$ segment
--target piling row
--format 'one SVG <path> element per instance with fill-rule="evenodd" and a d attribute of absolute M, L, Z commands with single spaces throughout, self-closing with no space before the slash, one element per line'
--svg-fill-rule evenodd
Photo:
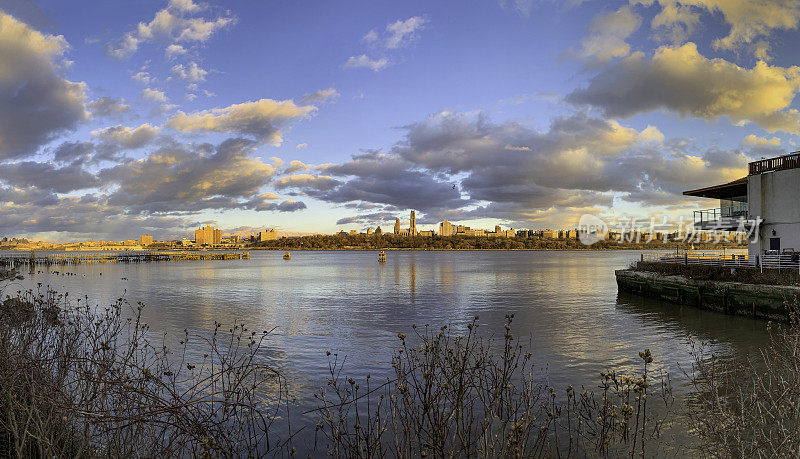
<path fill-rule="evenodd" d="M 28 256 L 22 254 L 18 255 L 0 255 L 0 266 L 39 265 L 65 265 L 88 264 L 117 263 L 166 262 L 220 260 L 233 260 L 250 259 L 249 252 L 190 252 L 145 252 L 129 253 L 119 252 L 106 254 L 46 255 L 40 256 L 32 253 Z"/>

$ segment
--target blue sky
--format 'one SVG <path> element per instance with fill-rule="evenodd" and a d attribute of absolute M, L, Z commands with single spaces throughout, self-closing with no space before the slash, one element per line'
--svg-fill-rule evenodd
<path fill-rule="evenodd" d="M 0 71 L 0 234 L 61 240 L 91 237 L 119 240 L 147 232 L 163 239 L 183 236 L 200 224 L 211 223 L 231 232 L 270 227 L 301 233 L 385 227 L 415 208 L 422 229 L 445 219 L 477 227 L 552 228 L 572 226 L 587 212 L 610 220 L 632 216 L 676 220 L 713 203 L 686 199 L 680 192 L 745 176 L 747 160 L 795 151 L 800 123 L 795 97 L 800 89 L 800 69 L 796 68 L 799 0 L 691 0 L 571 1 L 527 0 L 309 2 L 204 2 L 188 0 L 120 2 L 80 2 L 0 0 L 0 55 L 6 64 Z"/>

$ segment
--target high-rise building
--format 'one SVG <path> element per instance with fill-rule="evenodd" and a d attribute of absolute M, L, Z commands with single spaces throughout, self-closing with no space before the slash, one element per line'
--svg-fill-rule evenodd
<path fill-rule="evenodd" d="M 215 228 L 209 225 L 195 230 L 195 243 L 198 245 L 202 245 L 206 244 L 211 245 L 216 245 L 221 243 L 222 235 L 221 230 Z"/>
<path fill-rule="evenodd" d="M 415 215 L 415 211 L 411 209 L 410 214 L 410 223 L 409 234 L 413 236 L 417 234 L 416 227 Z"/>
<path fill-rule="evenodd" d="M 399 234 L 400 232 L 400 219 L 398 218 L 397 217 L 395 222 L 394 229 L 394 234 Z"/>
<path fill-rule="evenodd" d="M 450 236 L 454 235 L 454 230 L 453 226 L 449 221 L 445 220 L 444 221 L 440 223 L 439 231 L 439 235 L 442 236 Z"/>
<path fill-rule="evenodd" d="M 140 236 L 139 241 L 140 245 L 143 246 L 147 246 L 154 243 L 154 238 L 148 234 L 147 234 L 145 235 Z"/>
<path fill-rule="evenodd" d="M 259 241 L 276 240 L 277 238 L 277 231 L 274 229 L 267 229 L 263 231 L 260 231 L 259 236 Z"/>

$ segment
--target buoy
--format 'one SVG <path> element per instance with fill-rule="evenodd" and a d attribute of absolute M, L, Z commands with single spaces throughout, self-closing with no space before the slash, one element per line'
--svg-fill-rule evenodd
<path fill-rule="evenodd" d="M 286 260 L 290 260 L 291 258 L 291 256 L 289 252 L 285 252 L 283 256 L 283 259 Z"/>
<path fill-rule="evenodd" d="M 384 251 L 382 251 L 379 253 L 378 260 L 380 262 L 386 262 L 386 255 Z"/>

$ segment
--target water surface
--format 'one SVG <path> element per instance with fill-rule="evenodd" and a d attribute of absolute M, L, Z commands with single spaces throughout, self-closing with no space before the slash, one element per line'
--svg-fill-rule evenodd
<path fill-rule="evenodd" d="M 387 263 L 377 263 L 377 252 L 292 252 L 292 259 L 286 262 L 279 251 L 253 251 L 249 260 L 86 265 L 44 267 L 7 287 L 5 293 L 41 285 L 87 297 L 92 304 L 106 304 L 119 297 L 146 304 L 143 317 L 157 335 L 166 332 L 173 341 L 181 338 L 183 330 L 209 331 L 217 320 L 227 327 L 235 321 L 246 324 L 252 329 L 275 329 L 264 353 L 289 376 L 292 392 L 301 407 L 316 407 L 311 395 L 326 383 L 328 363 L 325 350 L 347 356 L 346 374 L 356 377 L 386 375 L 392 352 L 398 345 L 397 332 L 410 332 L 412 325 L 450 326 L 462 330 L 477 314 L 484 334 L 501 334 L 505 315 L 514 313 L 514 334 L 529 339 L 536 364 L 553 386 L 597 386 L 599 372 L 609 368 L 621 369 L 639 366 L 638 351 L 651 348 L 657 368 L 669 372 L 679 393 L 686 389 L 681 377 L 681 369 L 690 367 L 690 337 L 709 342 L 712 350 L 720 355 L 749 355 L 766 342 L 766 323 L 618 293 L 613 272 L 641 257 L 639 251 L 523 251 L 439 252 L 387 251 Z"/>

